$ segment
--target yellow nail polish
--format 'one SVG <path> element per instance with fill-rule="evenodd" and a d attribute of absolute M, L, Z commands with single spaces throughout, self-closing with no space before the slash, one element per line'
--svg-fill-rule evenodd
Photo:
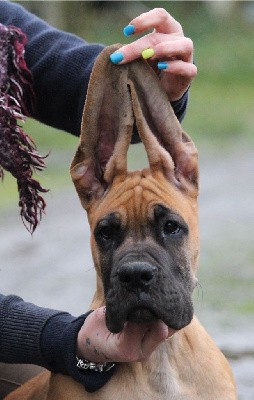
<path fill-rule="evenodd" d="M 155 53 L 153 49 L 151 48 L 147 48 L 149 49 L 146 49 L 142 51 L 142 55 L 143 59 L 148 59 L 152 57 Z"/>

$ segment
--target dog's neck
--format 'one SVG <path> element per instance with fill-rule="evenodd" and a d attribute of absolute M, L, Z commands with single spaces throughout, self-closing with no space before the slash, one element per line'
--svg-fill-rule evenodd
<path fill-rule="evenodd" d="M 102 281 L 98 273 L 96 275 L 96 289 L 90 308 L 92 310 L 94 310 L 100 307 L 105 306 L 105 301 L 103 285 Z"/>
<path fill-rule="evenodd" d="M 135 382 L 139 382 L 137 393 L 134 386 L 132 389 L 135 394 L 135 399 L 140 400 L 151 399 L 155 400 L 168 399 L 197 399 L 204 398 L 192 388 L 198 388 L 204 372 L 204 365 L 197 366 L 204 355 L 206 345 L 215 346 L 195 316 L 194 315 L 192 322 L 187 326 L 174 334 L 173 337 L 160 344 L 147 361 L 128 363 L 119 365 L 120 373 L 124 376 L 124 380 L 130 385 L 136 386 Z M 207 359 L 207 366 L 209 363 L 209 356 Z"/>
<path fill-rule="evenodd" d="M 118 371 L 126 383 L 130 387 L 135 400 L 142 400 L 151 399 L 155 400 L 168 399 L 198 399 L 202 397 L 196 397 L 197 393 L 193 393 L 193 384 L 200 379 L 192 373 L 193 364 L 198 363 L 199 359 L 202 355 L 197 346 L 196 340 L 193 336 L 194 331 L 198 328 L 199 323 L 195 317 L 190 325 L 177 332 L 172 338 L 160 344 L 156 350 L 152 354 L 147 361 L 119 364 Z M 200 367 L 201 376 L 203 372 Z"/>
<path fill-rule="evenodd" d="M 149 359 L 149 360 L 143 363 L 143 367 L 147 372 L 147 382 L 148 386 L 152 392 L 157 394 L 160 399 L 168 393 L 177 393 L 179 385 L 179 378 L 175 368 L 175 358 L 173 355 L 173 343 L 174 339 L 173 336 L 170 340 L 163 343 L 156 349 Z"/>

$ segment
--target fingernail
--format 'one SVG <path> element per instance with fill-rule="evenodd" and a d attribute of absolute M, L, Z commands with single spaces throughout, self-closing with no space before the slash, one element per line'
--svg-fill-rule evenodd
<path fill-rule="evenodd" d="M 117 64 L 121 62 L 124 58 L 124 56 L 122 52 L 116 52 L 110 55 L 110 60 L 113 62 L 111 63 Z"/>
<path fill-rule="evenodd" d="M 158 62 L 157 66 L 159 70 L 160 69 L 161 70 L 168 69 L 169 65 L 169 63 L 167 62 Z"/>
<path fill-rule="evenodd" d="M 153 49 L 151 48 L 149 48 L 142 51 L 142 56 L 144 59 L 148 59 L 152 57 L 155 53 Z"/>
<path fill-rule="evenodd" d="M 127 26 L 123 28 L 123 32 L 125 36 L 129 36 L 133 34 L 135 31 L 135 26 L 133 25 L 127 25 Z"/>

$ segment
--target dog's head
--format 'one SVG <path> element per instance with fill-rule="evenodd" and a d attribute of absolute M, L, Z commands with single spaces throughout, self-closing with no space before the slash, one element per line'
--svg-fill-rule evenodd
<path fill-rule="evenodd" d="M 196 282 L 195 275 L 199 250 L 197 197 L 198 193 L 198 171 L 197 152 L 191 140 L 183 131 L 154 72 L 144 60 L 138 60 L 127 65 L 115 66 L 109 60 L 109 55 L 118 47 L 112 46 L 103 51 L 97 59 L 90 81 L 83 117 L 80 144 L 71 166 L 71 174 L 82 204 L 86 210 L 91 228 L 91 240 L 93 256 L 97 273 L 97 289 L 94 305 L 99 306 L 106 303 L 106 319 L 109 330 L 113 332 L 120 332 L 126 320 L 142 323 L 161 318 L 171 328 L 180 329 L 188 324 L 193 316 L 191 295 Z M 133 129 L 134 120 L 148 156 L 149 168 L 139 171 L 127 172 L 127 153 Z"/>

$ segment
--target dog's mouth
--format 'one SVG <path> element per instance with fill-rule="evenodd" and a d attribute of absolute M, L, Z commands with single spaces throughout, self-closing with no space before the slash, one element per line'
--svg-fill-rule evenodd
<path fill-rule="evenodd" d="M 114 305 L 110 302 L 112 301 L 106 302 L 106 321 L 108 329 L 113 333 L 118 333 L 123 330 L 126 321 L 142 324 L 143 323 L 147 323 L 159 320 L 163 321 L 169 328 L 176 330 L 182 329 L 182 328 L 190 323 L 193 317 L 193 305 L 190 297 L 186 295 L 186 298 L 179 301 L 178 303 L 161 301 L 148 303 L 136 302 L 130 303 L 125 307 L 126 303 L 117 301 Z"/>
<path fill-rule="evenodd" d="M 121 331 L 124 327 L 125 322 L 129 321 L 140 324 L 145 323 L 149 323 L 153 321 L 161 319 L 156 313 L 149 308 L 142 306 L 137 306 L 125 312 L 126 313 L 120 312 L 116 312 L 106 306 L 106 320 L 108 329 L 113 333 L 117 333 Z"/>
<path fill-rule="evenodd" d="M 158 318 L 154 313 L 154 312 L 147 308 L 142 307 L 139 307 L 135 308 L 128 313 L 127 316 L 126 320 L 131 322 L 140 323 L 151 322 L 158 319 Z"/>

